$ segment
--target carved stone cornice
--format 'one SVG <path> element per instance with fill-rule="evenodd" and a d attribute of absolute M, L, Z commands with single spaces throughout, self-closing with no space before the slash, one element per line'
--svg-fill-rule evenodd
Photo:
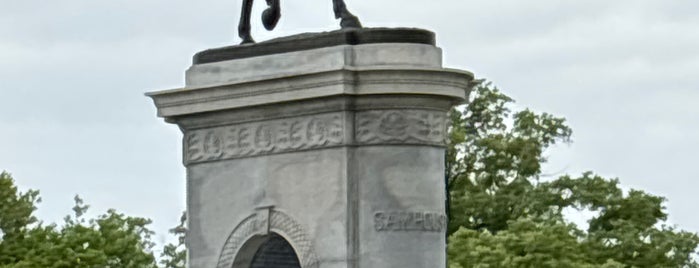
<path fill-rule="evenodd" d="M 262 105 L 291 102 L 342 95 L 355 96 L 387 95 L 396 94 L 439 96 L 452 98 L 454 103 L 459 103 L 464 101 L 469 84 L 473 77 L 471 73 L 463 71 L 438 68 L 430 68 L 379 66 L 375 67 L 348 67 L 343 69 L 268 80 L 197 88 L 184 88 L 148 93 L 147 95 L 153 99 L 158 109 L 158 115 L 169 121 L 174 118 L 200 113 L 214 112 L 233 109 L 239 109 Z"/>

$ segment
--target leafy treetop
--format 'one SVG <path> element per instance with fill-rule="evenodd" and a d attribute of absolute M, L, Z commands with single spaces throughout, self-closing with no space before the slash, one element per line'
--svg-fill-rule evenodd
<path fill-rule="evenodd" d="M 667 214 L 663 205 L 665 199 L 637 190 L 621 191 L 618 179 L 607 179 L 589 172 L 576 176 L 565 175 L 549 180 L 542 180 L 542 164 L 546 162 L 545 150 L 554 144 L 570 142 L 572 132 L 563 119 L 546 113 L 537 113 L 530 110 L 511 112 L 511 99 L 487 82 L 475 88 L 468 105 L 462 110 L 454 109 L 451 114 L 450 141 L 446 155 L 446 177 L 449 196 L 449 244 L 448 252 L 450 268 L 497 267 L 699 267 L 695 260 L 699 238 L 696 234 L 678 230 L 665 224 Z M 585 231 L 566 219 L 564 211 L 589 210 L 595 214 Z"/>

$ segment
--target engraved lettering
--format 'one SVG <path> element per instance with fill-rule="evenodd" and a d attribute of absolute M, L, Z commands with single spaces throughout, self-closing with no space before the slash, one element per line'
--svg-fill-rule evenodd
<path fill-rule="evenodd" d="M 441 229 L 446 229 L 447 225 L 447 221 L 446 216 L 442 215 L 440 215 L 438 223 L 438 229 L 443 230 Z"/>
<path fill-rule="evenodd" d="M 385 230 L 386 226 L 384 224 L 386 220 L 385 218 L 385 214 L 382 212 L 376 212 L 374 216 L 374 224 L 375 228 L 377 231 L 381 231 Z"/>
<path fill-rule="evenodd" d="M 427 230 L 433 230 L 432 221 L 433 221 L 432 216 L 434 215 L 430 214 L 425 214 L 425 222 L 424 229 Z"/>
<path fill-rule="evenodd" d="M 396 226 L 398 223 L 397 219 L 398 217 L 397 213 L 389 213 L 388 218 L 386 224 L 387 229 L 391 230 L 395 230 Z"/>
<path fill-rule="evenodd" d="M 440 213 L 407 211 L 392 211 L 388 212 L 382 211 L 374 213 L 374 229 L 379 232 L 384 232 L 388 231 L 392 232 L 405 231 L 430 232 L 442 232 L 446 231 L 446 216 Z"/>
<path fill-rule="evenodd" d="M 416 230 L 423 228 L 424 224 L 424 214 L 422 213 L 414 212 L 413 221 L 413 228 Z"/>

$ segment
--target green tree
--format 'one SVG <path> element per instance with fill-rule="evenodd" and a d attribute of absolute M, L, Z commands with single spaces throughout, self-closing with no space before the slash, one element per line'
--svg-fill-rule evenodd
<path fill-rule="evenodd" d="M 9 173 L 3 172 L 0 175 L 0 267 L 7 263 L 12 263 L 22 256 L 26 254 L 27 249 L 24 245 L 26 244 L 27 234 L 31 231 L 27 227 L 34 224 L 38 221 L 32 214 L 36 210 L 35 203 L 40 202 L 37 191 L 28 191 L 25 193 L 21 193 L 14 184 L 14 181 Z"/>
<path fill-rule="evenodd" d="M 179 225 L 168 231 L 177 237 L 178 240 L 177 244 L 169 243 L 164 246 L 163 251 L 161 255 L 161 259 L 160 263 L 163 267 L 168 268 L 186 268 L 186 249 L 185 244 L 186 222 L 186 212 L 183 212 Z"/>
<path fill-rule="evenodd" d="M 665 224 L 667 215 L 663 206 L 664 198 L 635 190 L 625 193 L 620 189 L 618 180 L 602 178 L 589 172 L 576 177 L 568 175 L 542 181 L 542 164 L 546 162 L 545 150 L 554 144 L 570 142 L 572 132 L 563 119 L 549 114 L 526 110 L 511 112 L 512 100 L 487 82 L 475 88 L 468 106 L 451 112 L 450 142 L 446 154 L 446 176 L 450 202 L 449 211 L 449 264 L 451 268 L 498 267 L 699 267 L 695 260 L 699 239 L 696 234 L 678 230 Z M 588 210 L 596 213 L 585 231 L 568 221 L 563 211 L 567 209 Z"/>
<path fill-rule="evenodd" d="M 36 208 L 35 204 L 39 202 L 38 191 L 19 192 L 12 177 L 4 171 L 0 176 L 0 210 L 0 268 L 34 268 L 38 267 L 75 268 L 111 267 L 115 268 L 128 267 L 156 267 L 154 257 L 151 251 L 153 244 L 150 239 L 153 233 L 147 227 L 151 220 L 134 217 L 129 217 L 112 210 L 93 219 L 85 219 L 84 215 L 88 208 L 77 195 L 75 199 L 74 216 L 66 216 L 63 225 L 59 226 L 53 224 L 45 225 L 32 215 Z"/>

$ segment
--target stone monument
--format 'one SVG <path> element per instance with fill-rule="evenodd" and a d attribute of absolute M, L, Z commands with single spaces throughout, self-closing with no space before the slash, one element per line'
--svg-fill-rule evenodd
<path fill-rule="evenodd" d="M 443 68 L 441 50 L 436 46 L 433 32 L 417 29 L 364 28 L 286 37 L 265 42 L 206 50 L 195 55 L 193 65 L 186 72 L 186 85 L 182 88 L 148 93 L 157 107 L 159 116 L 180 127 L 183 133 L 183 161 L 187 171 L 188 265 L 193 268 L 269 267 L 331 268 L 446 267 L 444 157 L 448 110 L 465 101 L 473 80 L 471 72 Z"/>

